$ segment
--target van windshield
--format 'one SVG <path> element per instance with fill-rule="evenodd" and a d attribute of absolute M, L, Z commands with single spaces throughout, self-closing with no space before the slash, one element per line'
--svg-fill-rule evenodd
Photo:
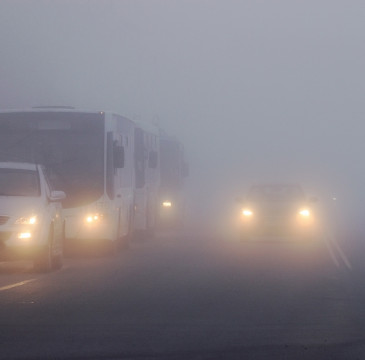
<path fill-rule="evenodd" d="M 36 171 L 23 169 L 16 169 L 0 168 L 0 196 L 17 196 L 40 197 L 40 189 L 38 173 Z"/>

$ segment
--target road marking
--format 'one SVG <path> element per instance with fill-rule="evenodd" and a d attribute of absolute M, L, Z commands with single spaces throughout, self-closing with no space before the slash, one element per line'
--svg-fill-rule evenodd
<path fill-rule="evenodd" d="M 340 247 L 336 240 L 337 239 L 331 238 L 334 240 L 332 241 L 341 257 L 344 262 L 349 269 L 352 270 L 352 266 L 350 262 L 343 251 Z"/>
<path fill-rule="evenodd" d="M 352 266 L 349 260 L 342 249 L 341 248 L 336 239 L 332 234 L 327 234 L 324 239 L 325 242 L 331 257 L 336 266 L 339 267 L 340 265 L 339 261 L 341 258 L 343 262 L 349 270 L 352 270 Z"/>
<path fill-rule="evenodd" d="M 0 291 L 3 291 L 11 289 L 17 287 L 25 285 L 36 280 L 37 279 L 29 279 L 31 280 L 27 280 L 20 282 L 16 283 L 1 287 L 0 286 Z"/>
<path fill-rule="evenodd" d="M 326 245 L 329 252 L 331 258 L 334 263 L 337 267 L 339 267 L 339 263 L 328 241 L 328 237 L 326 236 L 324 239 L 324 241 Z"/>

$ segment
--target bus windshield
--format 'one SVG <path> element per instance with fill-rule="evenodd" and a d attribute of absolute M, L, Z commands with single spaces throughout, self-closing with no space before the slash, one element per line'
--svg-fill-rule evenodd
<path fill-rule="evenodd" d="M 52 185 L 55 189 L 65 191 L 67 196 L 62 205 L 67 208 L 85 205 L 94 201 L 103 194 L 104 182 L 103 160 L 104 156 L 104 123 L 102 114 L 71 112 L 21 112 L 17 113 L 6 113 L 0 114 L 0 161 L 15 161 L 39 163 L 45 166 Z"/>

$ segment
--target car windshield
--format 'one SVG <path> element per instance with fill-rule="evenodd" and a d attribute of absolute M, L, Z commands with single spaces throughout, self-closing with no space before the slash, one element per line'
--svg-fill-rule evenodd
<path fill-rule="evenodd" d="M 0 168 L 0 196 L 19 196 L 36 197 L 40 196 L 40 187 L 38 173 L 32 170 L 16 169 Z"/>
<path fill-rule="evenodd" d="M 276 201 L 291 202 L 303 200 L 305 198 L 304 194 L 302 190 L 299 186 L 291 185 L 267 185 L 263 186 L 256 186 L 252 187 L 249 193 L 248 198 L 249 201 Z"/>

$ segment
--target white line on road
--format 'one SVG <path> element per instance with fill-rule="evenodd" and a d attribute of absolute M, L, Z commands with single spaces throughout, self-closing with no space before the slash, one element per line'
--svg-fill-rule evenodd
<path fill-rule="evenodd" d="M 350 262 L 338 243 L 336 239 L 332 234 L 328 234 L 324 239 L 325 243 L 330 254 L 331 258 L 337 267 L 339 267 L 341 259 L 346 266 L 349 270 L 352 270 L 352 266 Z"/>
<path fill-rule="evenodd" d="M 331 258 L 334 263 L 337 267 L 339 267 L 339 263 L 329 243 L 328 238 L 329 237 L 325 236 L 324 241 L 326 245 L 329 252 Z"/>
<path fill-rule="evenodd" d="M 352 269 L 352 267 L 350 262 L 343 251 L 340 247 L 335 238 L 331 239 L 333 240 L 332 242 L 334 245 L 336 249 L 340 255 L 342 259 L 346 265 L 351 271 Z"/>
<path fill-rule="evenodd" d="M 17 287 L 25 285 L 36 280 L 37 279 L 29 279 L 31 280 L 27 280 L 20 282 L 16 283 L 1 287 L 0 286 L 0 291 L 3 291 L 11 289 Z"/>

